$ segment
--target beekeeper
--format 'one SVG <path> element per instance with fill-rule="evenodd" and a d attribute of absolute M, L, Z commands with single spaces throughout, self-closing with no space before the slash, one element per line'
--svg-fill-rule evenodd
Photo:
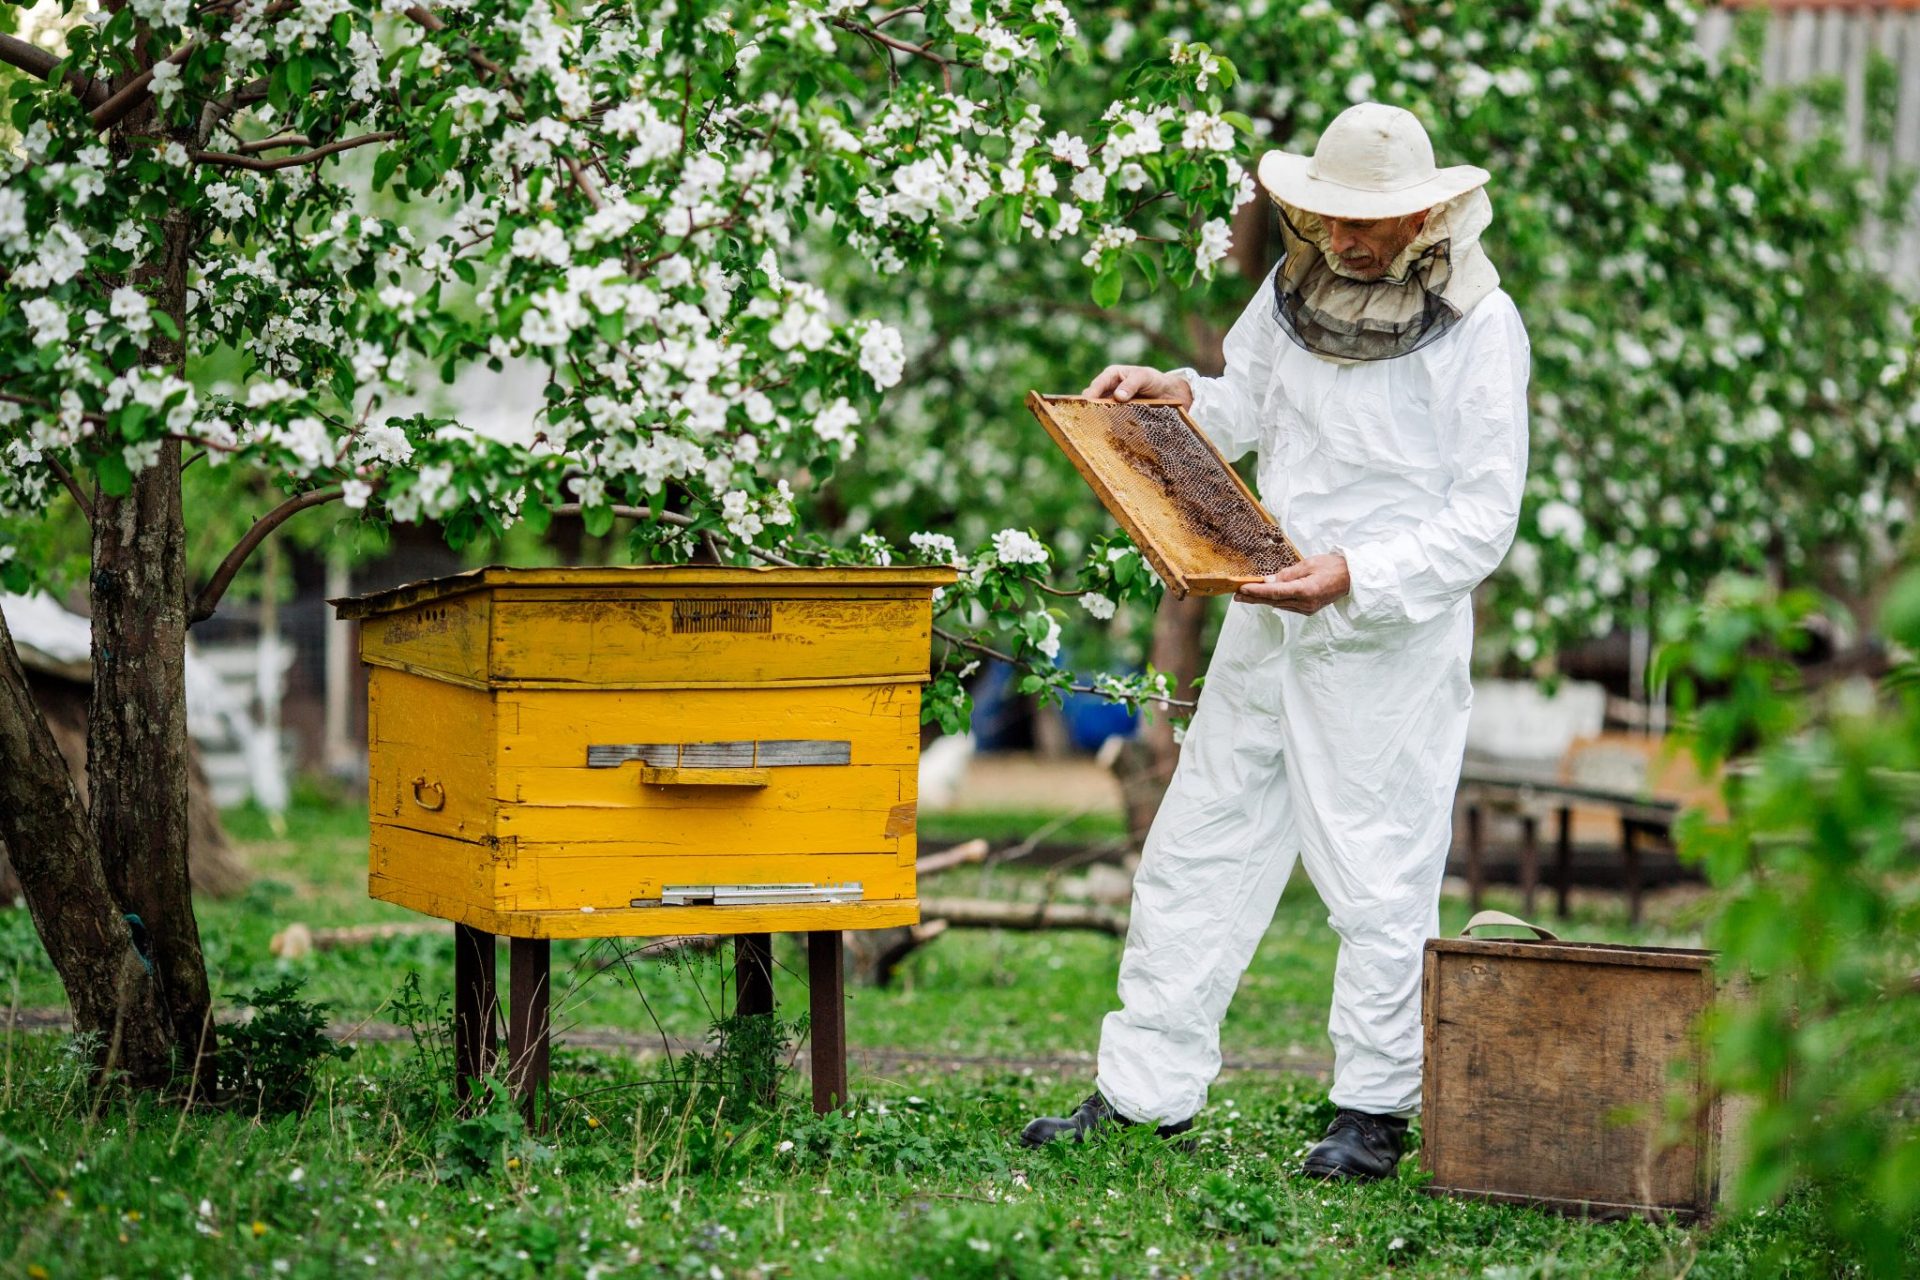
<path fill-rule="evenodd" d="M 1472 590 L 1498 566 L 1514 534 L 1527 462 L 1528 337 L 1480 242 L 1491 219 L 1486 170 L 1465 165 L 1439 169 L 1420 121 L 1400 108 L 1362 103 L 1329 124 L 1312 156 L 1268 153 L 1258 178 L 1279 207 L 1282 258 L 1225 339 L 1223 377 L 1112 365 L 1085 390 L 1088 398 L 1179 400 L 1229 460 L 1256 450 L 1261 497 L 1306 558 L 1239 593 L 1229 609 L 1175 775 L 1145 844 L 1118 986 L 1121 1007 L 1103 1020 L 1095 1093 L 1070 1116 L 1036 1118 L 1021 1135 L 1028 1146 L 1138 1121 L 1171 1135 L 1188 1129 L 1220 1067 L 1219 1024 L 1299 856 L 1325 903 L 1339 943 L 1331 1018 L 1336 1119 L 1303 1163 L 1308 1176 L 1371 1179 L 1393 1174 L 1421 1094 L 1421 945 L 1438 931 L 1438 900 L 1471 701 Z"/>

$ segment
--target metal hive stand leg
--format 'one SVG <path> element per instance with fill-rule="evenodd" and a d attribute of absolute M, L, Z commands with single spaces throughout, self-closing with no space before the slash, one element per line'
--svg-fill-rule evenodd
<path fill-rule="evenodd" d="M 494 1071 L 497 1054 L 496 1025 L 498 1001 L 495 967 L 496 947 L 494 934 L 456 923 L 454 934 L 455 947 L 454 968 L 454 1040 L 457 1099 L 463 1104 L 470 1102 L 475 1082 Z"/>
<path fill-rule="evenodd" d="M 515 938 L 510 940 L 510 979 L 508 1033 L 508 1082 L 531 1129 L 543 1130 L 548 1122 L 547 1101 L 550 1079 L 550 992 L 551 940 Z"/>
<path fill-rule="evenodd" d="M 839 929 L 808 933 L 811 1052 L 814 1110 L 821 1115 L 845 1105 L 848 1099 L 848 1082 L 844 974 L 844 939 Z"/>
<path fill-rule="evenodd" d="M 775 1008 L 772 980 L 772 957 L 771 934 L 741 934 L 735 936 L 735 1012 L 737 1018 L 772 1016 Z M 777 1066 L 776 1047 L 771 1036 L 765 1038 L 763 1060 L 756 1064 L 755 1078 L 759 1083 L 759 1101 L 771 1106 L 777 1099 Z"/>

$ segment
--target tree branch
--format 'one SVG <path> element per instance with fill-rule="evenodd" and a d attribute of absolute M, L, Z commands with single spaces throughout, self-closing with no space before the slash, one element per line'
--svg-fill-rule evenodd
<path fill-rule="evenodd" d="M 93 522 L 94 515 L 93 504 L 86 496 L 73 475 L 51 452 L 42 451 L 42 459 L 54 473 L 72 497 L 90 524 Z"/>
<path fill-rule="evenodd" d="M 150 87 L 155 68 L 149 67 L 91 110 L 90 121 L 96 130 L 106 129 L 116 124 L 152 98 Z M 187 61 L 198 44 L 196 37 L 171 53 L 162 62 L 180 65 Z"/>
<path fill-rule="evenodd" d="M 404 10 L 405 16 L 429 31 L 437 33 L 447 30 L 446 24 L 425 6 L 417 5 Z M 501 67 L 469 46 L 464 56 L 476 67 L 492 75 L 501 76 Z"/>
<path fill-rule="evenodd" d="M 11 35 L 0 34 L 0 61 L 33 75 L 42 80 L 48 80 L 64 58 Z M 96 78 L 70 70 L 64 77 L 64 82 L 85 105 L 90 108 L 106 101 L 107 90 Z"/>
<path fill-rule="evenodd" d="M 188 613 L 189 626 L 210 617 L 240 568 L 265 538 L 294 515 L 304 510 L 336 500 L 342 496 L 342 490 L 336 487 L 309 491 L 287 499 L 258 519 L 222 561 L 207 584 L 191 601 Z"/>
<path fill-rule="evenodd" d="M 0 392 L 0 400 L 21 405 L 38 411 L 49 416 L 58 416 L 60 409 L 31 398 L 8 392 Z M 102 426 L 108 425 L 108 420 L 99 414 L 81 413 L 81 419 Z"/>
<path fill-rule="evenodd" d="M 312 146 L 311 140 L 303 134 L 284 134 L 250 142 L 244 142 L 234 149 L 239 155 L 252 155 L 262 152 L 288 146 Z"/>
<path fill-rule="evenodd" d="M 1022 662 L 1013 656 L 982 643 L 958 635 L 936 625 L 932 627 L 933 634 L 952 645 L 1005 663 L 1017 669 L 1031 669 L 1031 664 Z M 1138 700 L 1169 708 L 1193 710 L 1196 702 L 1169 697 L 1147 696 Z M 1066 688 L 1072 692 L 1087 694 L 1118 702 L 1126 702 L 1107 691 L 1086 684 L 1070 684 Z"/>
<path fill-rule="evenodd" d="M 335 154 L 363 146 L 393 140 L 401 135 L 390 131 L 367 134 L 334 142 L 299 154 L 271 159 L 261 159 L 255 156 L 231 152 L 191 151 L 189 157 L 198 162 L 259 172 L 265 172 L 315 163 Z M 296 140 L 274 141 L 272 146 L 293 145 Z M 267 144 L 252 144 L 263 150 Z"/>
<path fill-rule="evenodd" d="M 694 522 L 693 518 L 678 512 L 664 510 L 656 514 L 648 508 L 617 504 L 609 508 L 616 517 L 672 524 L 681 527 L 691 526 Z M 801 567 L 796 562 L 761 548 L 749 546 L 747 552 L 766 563 L 781 567 L 794 568 Z M 582 512 L 582 505 L 578 503 L 566 503 L 549 508 L 552 516 L 579 516 Z"/>

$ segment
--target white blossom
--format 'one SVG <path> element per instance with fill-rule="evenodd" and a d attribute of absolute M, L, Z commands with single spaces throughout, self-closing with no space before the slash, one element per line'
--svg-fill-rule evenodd
<path fill-rule="evenodd" d="M 1231 226 L 1225 219 L 1216 218 L 1204 223 L 1196 250 L 1196 263 L 1202 272 L 1210 274 L 1213 266 L 1226 257 L 1231 247 Z"/>
<path fill-rule="evenodd" d="M 1049 556 L 1048 548 L 1026 531 L 1008 527 L 996 533 L 993 538 L 995 556 L 1002 564 L 1045 564 Z"/>
<path fill-rule="evenodd" d="M 207 185 L 204 192 L 218 214 L 224 218 L 235 219 L 254 215 L 255 207 L 253 197 L 241 187 L 228 182 L 218 182 Z"/>
<path fill-rule="evenodd" d="M 909 535 L 909 543 L 924 561 L 928 563 L 960 565 L 961 559 L 955 541 L 950 535 L 926 532 L 916 532 Z"/>
<path fill-rule="evenodd" d="M 25 302 L 23 313 L 33 331 L 34 340 L 37 346 L 59 345 L 68 339 L 70 321 L 67 309 L 58 301 L 44 297 L 35 297 Z"/>
<path fill-rule="evenodd" d="M 145 336 L 153 327 L 149 301 L 145 295 L 133 287 L 124 285 L 114 289 L 110 299 L 110 311 L 112 316 L 120 321 L 136 337 Z"/>
<path fill-rule="evenodd" d="M 861 369 L 869 375 L 877 388 L 884 389 L 897 385 L 901 381 L 905 363 L 904 344 L 900 331 L 890 326 L 874 323 L 864 327 L 859 339 L 859 362 Z"/>
<path fill-rule="evenodd" d="M 1079 598 L 1079 603 L 1095 619 L 1104 621 L 1112 618 L 1116 611 L 1116 604 L 1109 596 L 1095 592 L 1085 592 Z"/>

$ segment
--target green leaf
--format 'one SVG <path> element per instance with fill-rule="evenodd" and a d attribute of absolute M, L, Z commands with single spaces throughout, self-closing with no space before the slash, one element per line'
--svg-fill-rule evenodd
<path fill-rule="evenodd" d="M 1159 287 L 1160 279 L 1159 266 L 1152 254 L 1140 249 L 1134 249 L 1129 252 L 1129 259 L 1145 280 L 1149 291 L 1156 291 Z"/>
<path fill-rule="evenodd" d="M 611 507 L 602 506 L 587 509 L 581 514 L 585 530 L 590 536 L 601 537 L 608 533 L 612 527 L 614 516 Z"/>
<path fill-rule="evenodd" d="M 288 92 L 295 98 L 305 98 L 310 94 L 313 82 L 313 70 L 312 61 L 303 55 L 290 58 L 286 64 L 286 84 Z"/>
<path fill-rule="evenodd" d="M 443 110 L 434 119 L 430 127 L 429 135 L 443 162 L 450 165 L 457 152 L 457 146 L 453 139 L 454 116 L 451 110 Z M 449 154 L 449 145 L 453 144 L 453 153 Z"/>
<path fill-rule="evenodd" d="M 1253 124 L 1251 120 L 1246 114 L 1235 111 L 1220 112 L 1220 118 L 1242 133 L 1250 135 L 1253 133 Z"/>
<path fill-rule="evenodd" d="M 101 456 L 95 467 L 95 473 L 100 491 L 110 496 L 117 497 L 125 496 L 131 491 L 132 475 L 121 453 L 116 450 Z"/>
<path fill-rule="evenodd" d="M 397 149 L 387 148 L 381 150 L 376 158 L 373 173 L 373 188 L 377 191 L 383 189 L 389 181 L 400 162 L 401 156 Z"/>
<path fill-rule="evenodd" d="M 1022 217 L 1024 212 L 1022 201 L 1014 196 L 1002 197 L 998 229 L 1003 240 L 1016 243 L 1020 237 Z"/>
<path fill-rule="evenodd" d="M 1121 298 L 1123 287 L 1123 279 L 1120 261 L 1115 259 L 1104 264 L 1092 283 L 1091 296 L 1096 305 L 1104 309 L 1113 307 Z"/>
<path fill-rule="evenodd" d="M 536 536 L 542 535 L 548 530 L 552 519 L 551 511 L 543 501 L 534 496 L 524 504 L 520 514 L 521 524 Z"/>
<path fill-rule="evenodd" d="M 344 46 L 349 44 L 353 28 L 352 18 L 349 13 L 343 12 L 335 15 L 332 22 L 331 31 L 334 42 L 339 45 Z"/>
<path fill-rule="evenodd" d="M 1887 635 L 1911 649 L 1920 649 L 1920 569 L 1908 573 L 1900 579 L 1888 596 L 1882 615 L 1882 625 Z"/>

